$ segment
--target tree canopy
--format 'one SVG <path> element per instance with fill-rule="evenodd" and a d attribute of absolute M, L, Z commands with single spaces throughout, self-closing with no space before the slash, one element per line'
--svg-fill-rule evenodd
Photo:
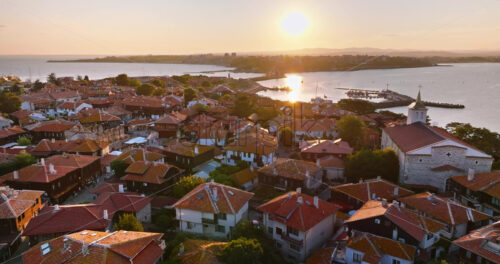
<path fill-rule="evenodd" d="M 192 88 L 189 87 L 184 89 L 184 100 L 186 104 L 198 97 L 197 91 Z"/>
<path fill-rule="evenodd" d="M 143 84 L 140 86 L 136 87 L 136 94 L 139 95 L 143 95 L 148 96 L 153 95 L 156 89 L 156 87 L 150 84 Z"/>
<path fill-rule="evenodd" d="M 337 129 L 341 138 L 349 143 L 352 147 L 360 149 L 363 144 L 364 140 L 364 131 L 365 123 L 358 117 L 350 115 L 346 115 L 341 118 L 337 123 Z"/>
<path fill-rule="evenodd" d="M 17 141 L 18 145 L 23 146 L 27 146 L 31 145 L 31 140 L 29 138 L 22 136 L 24 137 L 19 138 Z"/>
<path fill-rule="evenodd" d="M 399 161 L 397 155 L 393 149 L 386 149 L 384 150 L 376 150 L 372 151 L 368 150 L 362 150 L 348 156 L 346 160 L 345 169 L 345 176 L 349 182 L 356 182 L 360 179 L 370 179 L 379 176 L 389 181 L 396 183 L 398 182 L 399 172 Z"/>
<path fill-rule="evenodd" d="M 150 82 L 150 83 L 155 86 L 158 87 L 165 88 L 166 86 L 165 82 L 162 80 L 159 79 L 155 79 Z"/>
<path fill-rule="evenodd" d="M 50 73 L 52 74 L 49 74 L 47 78 L 47 82 L 58 86 L 60 85 L 60 82 L 58 81 L 56 76 L 55 73 Z"/>
<path fill-rule="evenodd" d="M 500 135 L 485 128 L 474 127 L 470 124 L 466 123 L 453 122 L 446 125 L 446 130 L 453 135 L 462 140 L 470 144 L 484 152 L 491 155 L 497 159 L 500 159 Z"/>
<path fill-rule="evenodd" d="M 129 84 L 129 79 L 127 75 L 128 74 L 119 74 L 119 75 L 115 77 L 116 84 L 119 85 L 124 86 L 128 86 Z"/>
<path fill-rule="evenodd" d="M 45 84 L 41 82 L 39 82 L 41 81 L 37 79 L 33 84 L 31 89 L 33 90 L 31 91 L 39 91 L 45 87 Z"/>
<path fill-rule="evenodd" d="M 23 151 L 20 154 L 16 155 L 15 160 L 10 162 L 6 162 L 0 163 L 0 175 L 3 175 L 10 172 L 23 168 L 32 164 L 36 163 L 36 158 L 31 155 L 30 154 Z"/>
<path fill-rule="evenodd" d="M 121 177 L 125 175 L 125 171 L 128 167 L 129 165 L 123 160 L 115 160 L 110 163 L 110 168 L 113 170 L 115 178 L 116 177 Z"/>
<path fill-rule="evenodd" d="M 177 198 L 181 198 L 192 190 L 199 185 L 205 182 L 202 178 L 196 176 L 190 175 L 191 176 L 187 176 L 180 178 L 178 182 L 174 185 L 173 190 L 173 196 Z"/>
<path fill-rule="evenodd" d="M 341 99 L 337 104 L 340 108 L 359 114 L 366 114 L 373 113 L 376 109 L 374 105 L 370 102 L 365 100 L 357 99 Z"/>
<path fill-rule="evenodd" d="M 244 161 L 237 161 L 237 165 L 236 166 L 226 165 L 228 164 L 223 164 L 210 173 L 208 180 L 213 180 L 218 183 L 223 184 L 228 186 L 239 187 L 237 183 L 232 179 L 231 175 L 243 169 L 248 167 L 248 164 Z"/>
<path fill-rule="evenodd" d="M 260 243 L 255 239 L 249 239 L 241 237 L 226 244 L 223 249 L 217 256 L 225 263 L 230 264 L 254 264 L 261 263 L 261 259 L 263 255 L 263 249 Z"/>
<path fill-rule="evenodd" d="M 284 127 L 284 128 L 280 130 L 279 135 L 280 143 L 286 146 L 292 146 L 294 140 L 293 136 L 293 132 L 291 128 L 289 127 Z"/>
<path fill-rule="evenodd" d="M 18 96 L 10 92 L 2 91 L 4 92 L 0 92 L 0 112 L 7 113 L 11 113 L 19 110 L 21 105 L 22 101 Z"/>
<path fill-rule="evenodd" d="M 144 229 L 141 222 L 137 220 L 137 219 L 133 214 L 125 213 L 127 214 L 120 215 L 117 223 L 115 223 L 114 228 L 116 230 L 136 231 L 140 231 L 140 232 L 144 231 Z"/>

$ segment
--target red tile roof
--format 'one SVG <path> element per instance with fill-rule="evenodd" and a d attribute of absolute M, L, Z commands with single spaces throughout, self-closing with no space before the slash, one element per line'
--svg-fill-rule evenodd
<path fill-rule="evenodd" d="M 452 180 L 461 185 L 473 191 L 481 191 L 486 193 L 496 198 L 500 198 L 500 192 L 496 191 L 500 189 L 500 170 L 495 170 L 487 173 L 483 173 L 475 174 L 473 179 L 469 181 L 468 179 L 468 175 L 457 176 L 451 177 Z"/>
<path fill-rule="evenodd" d="M 338 192 L 342 193 L 357 200 L 362 202 L 366 202 L 373 199 L 375 194 L 375 198 L 384 198 L 390 201 L 399 197 L 407 196 L 413 194 L 413 192 L 407 189 L 401 187 L 388 181 L 381 179 L 372 179 L 357 183 L 351 183 L 330 187 L 331 191 Z M 396 188 L 397 190 L 397 196 L 396 193 Z"/>
<path fill-rule="evenodd" d="M 52 263 L 65 263 L 69 260 L 73 263 L 118 264 L 128 264 L 132 263 L 141 264 L 153 264 L 158 262 L 164 252 L 164 245 L 161 240 L 162 234 L 158 233 L 154 233 L 127 231 L 104 232 L 85 230 L 80 232 L 58 237 L 49 241 L 39 243 L 21 255 L 25 264 Z M 41 248 L 45 243 L 51 250 L 43 256 Z M 82 253 L 82 237 L 88 249 L 86 253 Z"/>
<path fill-rule="evenodd" d="M 422 212 L 435 219 L 448 224 L 457 225 L 469 222 L 477 222 L 489 219 L 492 217 L 474 209 L 472 209 L 456 202 L 441 198 L 428 192 L 425 192 L 406 197 L 400 199 L 401 203 L 403 203 L 408 207 L 410 207 Z"/>
<path fill-rule="evenodd" d="M 304 181 L 308 179 L 308 174 L 310 178 L 323 169 L 315 165 L 315 163 L 307 161 L 285 158 L 278 158 L 277 160 L 259 169 L 259 173 L 263 173 L 267 175 L 274 175 L 282 177 L 294 179 Z"/>
<path fill-rule="evenodd" d="M 403 152 L 407 152 L 439 142 L 446 139 L 440 135 L 436 133 L 426 125 L 420 122 L 419 122 L 408 125 L 398 126 L 384 128 L 384 130 L 398 146 Z"/>
<path fill-rule="evenodd" d="M 359 251 L 364 253 L 362 261 L 367 263 L 374 264 L 378 264 L 386 254 L 387 255 L 395 257 L 405 260 L 409 261 L 413 261 L 415 257 L 416 252 L 416 248 L 398 241 L 387 238 L 377 236 L 367 233 L 358 233 L 357 235 L 349 240 L 346 247 L 354 250 Z"/>
<path fill-rule="evenodd" d="M 464 249 L 482 257 L 494 263 L 500 263 L 500 253 L 498 249 L 500 246 L 500 222 L 497 222 L 473 231 L 463 237 L 453 241 L 454 244 Z"/>
<path fill-rule="evenodd" d="M 166 182 L 168 178 L 178 174 L 181 170 L 174 166 L 163 163 L 151 162 L 137 161 L 128 166 L 125 172 L 127 174 L 120 179 L 126 181 L 143 182 L 157 184 L 162 184 Z"/>
<path fill-rule="evenodd" d="M 84 204 L 82 205 L 62 205 L 58 206 L 58 210 L 55 206 L 47 206 L 42 209 L 37 217 L 33 218 L 26 227 L 23 233 L 26 236 L 47 235 L 61 233 L 75 232 L 86 229 L 97 230 L 104 230 L 109 226 L 110 220 L 103 219 L 103 212 L 104 208 L 102 205 L 90 204 Z"/>
<path fill-rule="evenodd" d="M 236 214 L 244 205 L 248 203 L 251 198 L 255 194 L 232 187 L 217 183 L 212 182 L 201 184 L 183 197 L 172 206 L 175 208 L 212 213 L 219 213 Z"/>
<path fill-rule="evenodd" d="M 421 216 L 406 208 L 400 206 L 396 203 L 389 203 L 384 207 L 381 201 L 368 201 L 345 222 L 349 223 L 370 218 L 384 216 L 396 225 L 416 239 L 416 240 L 421 241 L 425 238 L 425 234 L 430 233 L 435 233 L 444 228 L 446 226 L 439 222 L 426 217 Z"/>
<path fill-rule="evenodd" d="M 28 130 L 34 131 L 37 132 L 63 132 L 70 129 L 76 124 L 68 121 L 60 120 L 55 119 L 57 120 L 54 120 L 42 122 L 27 126 Z"/>
<path fill-rule="evenodd" d="M 340 139 L 336 140 L 318 140 L 308 141 L 306 145 L 300 148 L 302 153 L 311 153 L 320 154 L 325 153 L 337 155 L 347 155 L 353 153 L 353 148 L 350 147 L 349 143 Z"/>
<path fill-rule="evenodd" d="M 122 154 L 115 159 L 116 160 L 124 160 L 127 164 L 131 164 L 135 162 L 136 161 L 151 161 L 149 162 L 157 161 L 161 161 L 165 156 L 158 153 L 149 151 L 142 148 L 137 148 L 122 153 Z"/>
<path fill-rule="evenodd" d="M 149 197 L 145 197 L 132 193 L 109 192 L 105 192 L 100 194 L 98 198 L 94 202 L 95 204 L 102 205 L 104 209 L 108 209 L 109 219 L 117 212 L 122 212 L 135 213 L 139 211 L 149 204 L 150 204 L 153 198 Z"/>
<path fill-rule="evenodd" d="M 24 182 L 37 182 L 48 183 L 65 176 L 69 173 L 74 171 L 78 168 L 74 167 L 70 167 L 54 166 L 55 172 L 49 172 L 49 166 L 43 166 L 40 164 L 35 164 L 18 170 L 19 177 L 16 180 L 14 177 L 14 172 L 9 173 L 0 177 L 5 181 Z"/>
<path fill-rule="evenodd" d="M 256 209 L 269 214 L 270 219 L 280 222 L 286 225 L 302 231 L 307 231 L 328 217 L 336 213 L 339 208 L 334 204 L 318 199 L 318 208 L 315 207 L 314 202 L 314 198 L 305 194 L 294 192 L 290 192 L 280 196 L 260 206 Z M 299 203 L 299 198 L 302 198 L 302 203 Z"/>
<path fill-rule="evenodd" d="M 90 165 L 91 164 L 96 161 L 100 160 L 99 156 L 82 155 L 72 154 L 64 154 L 62 155 L 54 155 L 46 159 L 45 162 L 47 164 L 52 164 L 55 166 L 64 167 L 79 168 L 83 168 Z"/>
<path fill-rule="evenodd" d="M 41 203 L 41 197 L 44 193 L 43 191 L 29 190 L 15 190 L 8 187 L 0 187 L 0 219 L 4 219 L 15 218 L 24 213 L 34 205 L 36 199 L 38 198 Z"/>

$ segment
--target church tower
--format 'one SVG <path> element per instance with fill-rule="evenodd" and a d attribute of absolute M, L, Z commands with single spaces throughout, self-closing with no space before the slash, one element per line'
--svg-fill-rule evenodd
<path fill-rule="evenodd" d="M 418 94 L 416 101 L 412 103 L 408 106 L 408 111 L 407 124 L 412 124 L 418 122 L 426 123 L 427 111 L 428 110 L 424 104 L 421 100 L 420 90 Z"/>

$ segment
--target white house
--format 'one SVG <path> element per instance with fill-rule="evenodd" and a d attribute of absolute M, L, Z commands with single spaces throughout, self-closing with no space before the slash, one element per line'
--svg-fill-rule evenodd
<path fill-rule="evenodd" d="M 213 236 L 226 236 L 234 226 L 243 219 L 248 219 L 248 202 L 254 194 L 242 190 L 217 183 L 209 182 L 200 185 L 183 197 L 173 205 L 176 211 L 176 218 L 179 222 L 179 230 L 185 232 L 195 233 Z"/>
<path fill-rule="evenodd" d="M 9 127 L 15 122 L 11 120 L 2 116 L 0 116 L 0 129 L 2 129 L 6 127 Z"/>
<path fill-rule="evenodd" d="M 224 157 L 223 162 L 224 164 L 235 165 L 237 160 L 242 160 L 247 162 L 256 167 L 261 167 L 275 161 L 276 157 L 276 151 L 278 147 L 278 143 L 277 138 L 265 132 L 261 129 L 257 128 L 250 131 L 246 131 L 238 135 L 233 139 L 235 140 L 224 147 Z"/>
<path fill-rule="evenodd" d="M 257 209 L 263 213 L 263 224 L 267 235 L 271 238 L 276 241 L 277 248 L 281 250 L 285 258 L 295 263 L 301 262 L 311 255 L 314 250 L 322 246 L 332 236 L 335 224 L 337 207 L 330 203 L 322 200 L 317 197 L 312 197 L 308 195 L 302 194 L 299 187 L 296 192 L 290 192 L 261 205 Z"/>
<path fill-rule="evenodd" d="M 419 92 L 417 100 L 409 106 L 407 124 L 383 129 L 381 144 L 382 148 L 391 148 L 395 150 L 398 155 L 400 165 L 399 182 L 409 185 L 424 185 L 442 191 L 446 191 L 448 187 L 448 183 L 451 176 L 455 176 L 462 175 L 471 168 L 479 173 L 490 172 L 493 160 L 491 156 L 464 142 L 451 135 L 443 129 L 427 125 L 426 123 L 427 109 L 421 101 Z"/>
<path fill-rule="evenodd" d="M 374 263 L 383 264 L 412 264 L 416 255 L 416 248 L 398 241 L 387 238 L 377 236 L 367 233 L 356 233 L 348 242 L 345 252 L 345 260 L 347 264 L 370 264 Z"/>

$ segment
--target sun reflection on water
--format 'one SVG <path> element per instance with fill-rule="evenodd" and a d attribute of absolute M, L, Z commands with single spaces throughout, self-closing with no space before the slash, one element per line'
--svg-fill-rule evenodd
<path fill-rule="evenodd" d="M 285 84 L 290 90 L 288 93 L 288 100 L 293 103 L 297 101 L 300 94 L 303 81 L 302 77 L 298 75 L 288 75 L 285 80 Z"/>

